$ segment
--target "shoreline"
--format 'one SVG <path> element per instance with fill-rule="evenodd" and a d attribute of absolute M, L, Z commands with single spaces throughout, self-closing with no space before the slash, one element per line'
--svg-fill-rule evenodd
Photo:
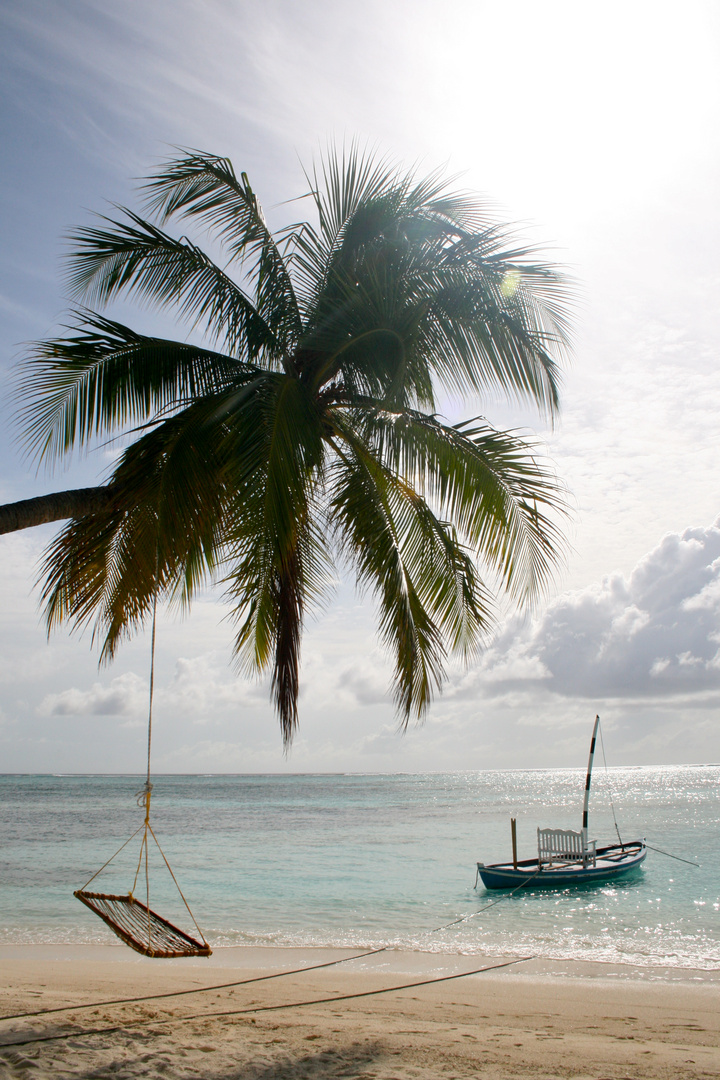
<path fill-rule="evenodd" d="M 528 978 L 618 979 L 623 981 L 706 984 L 720 986 L 720 967 L 687 967 L 663 964 L 633 964 L 610 961 L 514 954 L 443 952 L 402 949 L 392 946 L 374 949 L 326 946 L 231 945 L 215 947 L 210 957 L 167 960 L 145 958 L 123 944 L 0 943 L 0 962 L 119 964 L 133 964 L 158 970 L 164 967 L 178 972 L 185 968 L 196 968 L 200 971 L 229 968 L 268 972 L 271 968 L 281 971 L 327 963 L 352 963 L 354 971 L 368 973 L 384 971 L 415 976 L 458 974 L 464 970 L 513 963 L 515 974 Z"/>
<path fill-rule="evenodd" d="M 13 1078 L 27 1075 L 108 1078 L 170 1075 L 176 1080 L 200 1076 L 222 1080 L 333 1080 L 338 1077 L 384 1080 L 434 1080 L 443 1075 L 462 1078 L 545 1080 L 554 1077 L 654 1080 L 706 1077 L 720 1073 L 720 973 L 684 969 L 628 970 L 595 962 L 531 960 L 389 950 L 315 970 L 306 969 L 356 955 L 352 949 L 225 947 L 207 959 L 149 960 L 120 945 L 0 945 L 0 1016 L 80 1005 L 81 1009 L 0 1022 L 0 1074 Z M 454 977 L 484 967 L 495 970 Z"/>

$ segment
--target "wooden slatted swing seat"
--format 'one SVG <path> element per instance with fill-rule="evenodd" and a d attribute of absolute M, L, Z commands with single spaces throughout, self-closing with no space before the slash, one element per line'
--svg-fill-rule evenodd
<path fill-rule="evenodd" d="M 74 895 L 104 921 L 128 946 L 147 956 L 155 958 L 174 958 L 192 956 L 211 956 L 211 950 L 207 943 L 196 940 L 153 911 L 131 894 L 123 895 L 93 893 L 78 889 Z"/>
<path fill-rule="evenodd" d="M 194 917 L 149 821 L 152 786 L 150 782 L 150 751 L 151 747 L 156 615 L 156 596 L 153 608 L 148 743 L 147 777 L 144 787 L 138 795 L 138 805 L 144 804 L 145 810 L 144 822 L 100 869 L 73 895 L 92 911 L 127 945 L 139 953 L 152 958 L 209 957 L 212 951 Z M 149 863 L 149 837 L 152 837 L 197 932 L 198 938 L 193 937 L 150 908 Z M 91 892 L 88 887 L 134 838 L 141 830 L 143 834 L 133 885 L 127 894 Z M 144 861 L 146 902 L 142 903 L 134 894 Z"/>

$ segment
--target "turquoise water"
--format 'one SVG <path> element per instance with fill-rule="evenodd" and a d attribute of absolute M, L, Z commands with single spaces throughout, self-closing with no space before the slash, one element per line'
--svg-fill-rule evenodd
<path fill-rule="evenodd" d="M 413 775 L 160 776 L 154 779 L 153 818 L 154 830 L 211 945 L 395 946 L 414 949 L 497 955 L 508 953 L 653 965 L 720 969 L 720 766 L 680 766 L 599 771 L 594 778 L 589 835 L 609 842 L 615 838 L 611 797 L 624 840 L 646 835 L 649 844 L 701 864 L 700 869 L 651 851 L 643 870 L 621 884 L 550 892 L 525 890 L 456 925 L 435 929 L 480 909 L 498 896 L 475 886 L 475 863 L 509 858 L 511 815 L 518 818 L 519 855 L 532 857 L 537 826 L 580 828 L 583 770 L 508 771 Z M 143 820 L 134 797 L 142 781 L 134 776 L 5 776 L 0 777 L 0 942 L 86 943 L 115 941 L 109 931 L 72 896 Z M 91 886 L 99 891 L 126 892 L 133 880 L 140 845 L 138 836 Z M 157 853 L 151 871 L 151 907 L 188 926 L 171 881 Z"/>

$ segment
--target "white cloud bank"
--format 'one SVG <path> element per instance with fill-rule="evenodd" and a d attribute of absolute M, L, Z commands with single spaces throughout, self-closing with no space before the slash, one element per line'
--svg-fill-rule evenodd
<path fill-rule="evenodd" d="M 485 653 L 479 666 L 454 681 L 446 696 L 465 697 L 478 694 L 488 699 L 519 689 L 550 692 L 564 698 L 611 699 L 663 698 L 703 694 L 720 689 L 720 517 L 712 526 L 687 528 L 682 534 L 670 534 L 639 561 L 627 579 L 616 572 L 582 589 L 564 593 L 549 604 L 541 616 L 531 624 L 509 623 Z"/>
<path fill-rule="evenodd" d="M 78 716 L 135 716 L 142 711 L 143 705 L 147 708 L 147 683 L 132 672 L 127 672 L 112 679 L 108 687 L 97 681 L 88 691 L 72 687 L 55 694 L 46 695 L 38 707 L 38 714 L 57 717 Z"/>
<path fill-rule="evenodd" d="M 177 659 L 171 680 L 165 685 L 157 686 L 154 693 L 154 706 L 170 715 L 185 717 L 196 723 L 207 723 L 214 714 L 226 707 L 266 701 L 268 697 L 267 682 L 251 683 L 233 678 L 232 673 L 216 654 L 211 652 L 188 658 L 181 657 Z M 96 681 L 87 691 L 74 687 L 44 696 L 37 710 L 39 715 L 48 717 L 93 716 L 125 717 L 132 723 L 147 723 L 149 685 L 148 680 L 128 671 L 110 680 L 108 685 Z"/>

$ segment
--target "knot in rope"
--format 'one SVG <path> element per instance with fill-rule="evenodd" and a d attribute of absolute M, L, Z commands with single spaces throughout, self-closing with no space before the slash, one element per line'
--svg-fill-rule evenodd
<path fill-rule="evenodd" d="M 152 783 L 147 779 L 141 790 L 135 793 L 136 800 L 138 807 L 148 804 L 153 787 Z"/>

